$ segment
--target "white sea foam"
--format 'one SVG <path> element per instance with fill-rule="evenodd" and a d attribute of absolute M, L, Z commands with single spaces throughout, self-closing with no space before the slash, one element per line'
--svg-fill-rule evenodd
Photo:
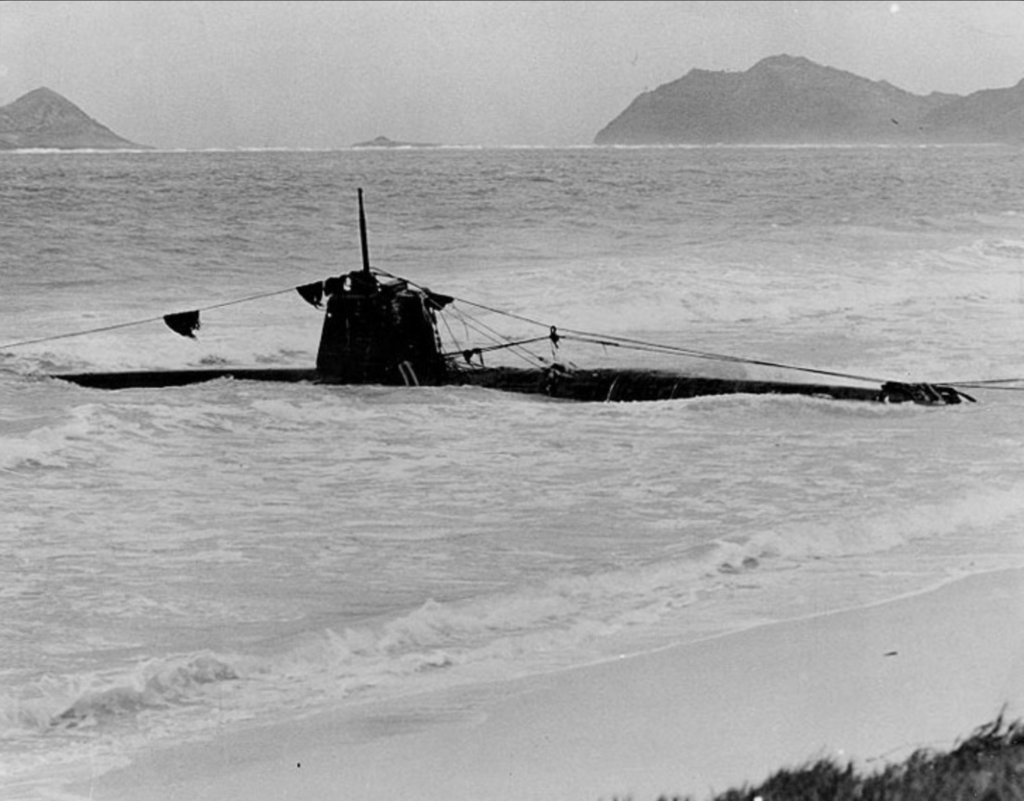
<path fill-rule="evenodd" d="M 76 445 L 82 440 L 94 435 L 101 426 L 102 413 L 96 405 L 83 405 L 69 410 L 65 419 L 58 421 L 48 418 L 28 418 L 18 421 L 0 421 L 0 436 L 3 440 L 3 449 L 0 453 L 0 468 L 9 469 L 21 467 L 66 467 L 71 459 L 82 452 Z"/>

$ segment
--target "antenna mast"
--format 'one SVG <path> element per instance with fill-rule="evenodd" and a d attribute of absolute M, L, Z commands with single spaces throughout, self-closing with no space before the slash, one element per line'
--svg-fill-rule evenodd
<path fill-rule="evenodd" d="M 367 236 L 366 222 L 363 203 L 363 191 L 360 187 L 358 190 L 359 214 L 359 219 L 361 246 L 363 267 L 363 271 L 368 277 L 371 273 L 369 259 Z"/>

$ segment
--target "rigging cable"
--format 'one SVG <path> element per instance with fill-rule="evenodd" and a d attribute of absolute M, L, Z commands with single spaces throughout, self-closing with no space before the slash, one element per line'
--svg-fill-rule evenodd
<path fill-rule="evenodd" d="M 621 347 L 631 346 L 639 350 L 645 349 L 656 352 L 670 353 L 703 359 L 727 362 L 749 364 L 849 379 L 874 383 L 885 383 L 888 379 L 818 369 L 697 350 L 648 342 L 629 338 L 610 335 L 602 335 L 571 329 L 559 329 L 561 331 L 587 338 L 594 344 Z M 550 325 L 534 319 L 465 299 L 452 296 L 455 301 L 524 322 L 550 329 Z M 403 280 L 422 291 L 431 292 L 426 287 L 382 270 L 376 269 L 373 271 L 396 280 Z"/>
<path fill-rule="evenodd" d="M 158 316 L 84 330 L 13 342 L 0 345 L 0 350 L 15 348 L 28 345 L 44 343 L 51 341 L 88 335 L 163 321 L 168 315 Z M 201 312 L 239 304 L 296 291 L 297 287 L 291 287 L 287 289 L 270 291 L 234 300 L 214 304 L 196 309 L 193 311 Z"/>
<path fill-rule="evenodd" d="M 573 337 L 562 335 L 565 339 L 573 338 L 577 340 L 612 347 L 626 347 L 643 351 L 678 354 L 694 358 L 726 362 L 748 364 L 856 380 L 874 383 L 884 383 L 887 379 L 878 378 L 849 373 L 805 367 L 776 362 L 702 351 L 621 337 L 610 337 L 584 332 L 579 332 L 572 329 L 561 329 L 577 336 Z"/>
<path fill-rule="evenodd" d="M 648 342 L 631 338 L 597 334 L 573 329 L 563 328 L 558 331 L 575 334 L 579 341 L 585 341 L 606 346 L 627 347 L 654 352 L 669 353 L 702 359 L 762 366 L 874 383 L 885 383 L 888 379 L 872 377 L 849 373 L 811 368 L 788 364 L 695 350 L 681 347 Z M 457 297 L 452 297 L 455 301 L 524 322 L 550 329 L 550 325 L 534 319 Z M 398 277 L 382 271 L 376 271 L 393 279 Z M 424 291 L 430 291 L 410 281 L 409 283 Z M 560 333 L 561 338 L 567 338 L 564 333 Z"/>
<path fill-rule="evenodd" d="M 543 365 L 546 361 L 541 357 L 525 349 L 522 345 L 548 340 L 548 336 L 537 337 L 516 341 L 511 341 L 501 335 L 491 327 L 457 309 L 452 309 L 451 313 L 455 314 L 466 328 L 474 330 L 481 336 L 495 343 L 489 347 L 470 349 L 478 352 L 491 351 L 508 348 L 516 355 L 530 365 Z M 467 349 L 459 348 L 456 353 L 465 354 Z M 451 329 L 445 320 L 446 327 L 451 335 Z M 456 355 L 446 353 L 445 356 Z M 458 342 L 453 335 L 453 341 Z"/>
<path fill-rule="evenodd" d="M 993 391 L 1024 392 L 1024 386 L 1001 386 L 997 384 L 1008 382 L 1019 382 L 1024 381 L 1024 379 L 1004 379 L 990 382 L 986 381 L 974 382 L 940 382 L 947 386 L 963 387 Z"/>

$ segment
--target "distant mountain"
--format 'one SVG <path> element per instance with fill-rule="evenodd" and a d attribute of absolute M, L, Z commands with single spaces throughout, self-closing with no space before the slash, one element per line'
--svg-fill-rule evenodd
<path fill-rule="evenodd" d="M 925 96 L 912 94 L 883 81 L 874 81 L 799 57 L 780 55 L 763 59 L 743 73 L 715 72 L 695 69 L 679 79 L 642 94 L 595 136 L 595 144 L 710 144 L 971 143 L 1024 142 L 1024 81 L 1011 88 L 984 90 L 965 96 L 935 92 Z"/>
<path fill-rule="evenodd" d="M 441 147 L 437 144 L 427 143 L 419 143 L 395 141 L 383 136 L 379 136 L 374 139 L 369 141 L 357 143 L 352 145 L 353 148 L 428 148 Z"/>
<path fill-rule="evenodd" d="M 59 94 L 43 86 L 30 92 L 7 105 L 0 107 L 0 150 L 45 148 L 50 149 L 150 149 L 149 147 L 131 142 L 115 134 L 111 130 L 90 117 L 78 107 Z"/>

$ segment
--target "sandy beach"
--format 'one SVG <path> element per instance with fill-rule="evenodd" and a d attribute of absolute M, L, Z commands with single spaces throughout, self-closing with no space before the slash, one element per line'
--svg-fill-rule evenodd
<path fill-rule="evenodd" d="M 830 755 L 867 769 L 904 758 L 918 748 L 947 749 L 1004 710 L 1013 719 L 1024 709 L 1024 571 L 1009 570 L 961 578 L 932 591 L 872 607 L 762 627 L 714 639 L 475 692 L 424 697 L 418 712 L 397 717 L 386 705 L 223 738 L 217 742 L 150 754 L 127 769 L 100 776 L 75 791 L 96 801 L 340 799 L 383 800 L 595 801 L 614 798 L 653 799 L 661 795 L 688 795 L 698 800 L 742 783 L 756 784 L 773 771 Z"/>

